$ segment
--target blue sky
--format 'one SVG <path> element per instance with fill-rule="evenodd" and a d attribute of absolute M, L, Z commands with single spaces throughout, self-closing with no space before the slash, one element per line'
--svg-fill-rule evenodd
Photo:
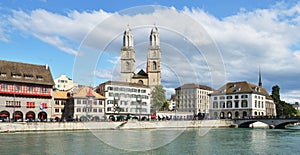
<path fill-rule="evenodd" d="M 261 66 L 264 87 L 270 92 L 273 85 L 278 84 L 281 88 L 282 98 L 289 102 L 300 101 L 300 71 L 298 67 L 300 63 L 299 37 L 300 27 L 300 5 L 297 1 L 253 0 L 232 0 L 224 1 L 210 0 L 188 1 L 175 0 L 169 1 L 125 1 L 93 1 L 23 0 L 0 1 L 0 47 L 1 59 L 37 64 L 48 64 L 51 68 L 54 79 L 63 73 L 72 78 L 76 60 L 81 60 L 76 57 L 86 42 L 87 38 L 92 37 L 91 33 L 109 20 L 118 19 L 115 25 L 111 25 L 110 30 L 118 34 L 107 48 L 102 52 L 101 56 L 93 57 L 98 64 L 92 69 L 96 75 L 92 82 L 84 82 L 84 84 L 92 83 L 94 85 L 113 76 L 112 70 L 118 76 L 118 61 L 121 43 L 121 34 L 127 24 L 132 25 L 134 36 L 138 45 L 136 45 L 136 52 L 143 51 L 147 48 L 148 35 L 152 25 L 156 23 L 161 33 L 161 40 L 165 43 L 163 48 L 165 54 L 173 50 L 187 50 L 183 47 L 191 44 L 180 42 L 181 38 L 190 39 L 194 46 L 198 40 L 187 34 L 175 35 L 173 30 L 161 28 L 159 21 L 149 20 L 149 24 L 141 26 L 136 23 L 126 22 L 124 16 L 115 16 L 123 10 L 135 10 L 136 7 L 148 5 L 160 5 L 177 11 L 171 13 L 176 20 L 178 15 L 184 14 L 183 20 L 190 18 L 198 22 L 201 28 L 206 31 L 219 50 L 225 69 L 225 81 L 248 81 L 252 83 L 257 83 L 258 75 L 258 66 Z M 183 83 L 180 78 L 193 82 L 211 86 L 211 77 L 214 73 L 208 73 L 212 67 L 207 64 L 207 55 L 203 52 L 198 56 L 192 55 L 193 52 L 178 52 L 179 58 L 181 53 L 187 57 L 186 61 L 190 66 L 171 67 L 176 63 L 176 58 L 172 59 L 165 58 L 165 64 L 162 76 L 163 81 L 169 93 L 176 87 Z M 137 61 L 139 70 L 143 68 L 144 59 L 142 53 Z M 181 75 L 177 70 L 184 70 L 191 67 L 195 70 L 183 73 L 182 77 L 172 78 Z M 183 75 L 191 75 L 196 71 L 198 80 L 194 81 L 190 78 Z M 108 39 L 105 32 L 101 32 L 102 36 L 97 40 L 99 44 L 103 40 Z M 132 21 L 152 18 L 144 14 L 144 18 L 130 17 Z M 190 30 L 194 29 L 181 22 L 178 27 L 183 29 L 186 27 Z M 155 10 L 151 15 L 155 15 Z M 170 45 L 179 47 L 171 47 Z"/>

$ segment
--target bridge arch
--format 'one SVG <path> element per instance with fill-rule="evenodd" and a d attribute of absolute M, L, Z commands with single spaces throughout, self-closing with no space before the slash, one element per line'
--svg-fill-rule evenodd
<path fill-rule="evenodd" d="M 256 120 L 248 120 L 250 121 L 246 121 L 240 124 L 238 124 L 238 128 L 249 128 L 250 124 L 257 122 Z"/>

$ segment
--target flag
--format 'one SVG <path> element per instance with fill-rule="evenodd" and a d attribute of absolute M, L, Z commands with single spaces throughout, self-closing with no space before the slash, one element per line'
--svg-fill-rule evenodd
<path fill-rule="evenodd" d="M 42 103 L 40 103 L 40 110 L 45 110 L 45 109 Z"/>

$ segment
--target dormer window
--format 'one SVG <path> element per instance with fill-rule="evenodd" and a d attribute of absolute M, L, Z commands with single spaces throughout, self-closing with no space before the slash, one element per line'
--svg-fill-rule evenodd
<path fill-rule="evenodd" d="M 27 79 L 33 79 L 33 75 L 31 74 L 24 74 L 24 78 Z"/>
<path fill-rule="evenodd" d="M 21 78 L 21 76 L 22 78 L 21 73 L 11 73 L 11 76 L 14 78 Z"/>
<path fill-rule="evenodd" d="M 43 80 L 43 76 L 39 75 L 36 76 L 37 80 Z"/>
<path fill-rule="evenodd" d="M 2 77 L 6 77 L 6 72 L 0 72 L 0 76 Z"/>

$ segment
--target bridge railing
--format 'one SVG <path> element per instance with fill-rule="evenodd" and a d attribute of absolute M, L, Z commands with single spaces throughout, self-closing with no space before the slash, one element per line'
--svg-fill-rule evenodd
<path fill-rule="evenodd" d="M 258 119 L 300 119 L 300 117 L 298 116 L 245 116 L 241 118 L 236 118 L 232 120 L 243 120 Z"/>

